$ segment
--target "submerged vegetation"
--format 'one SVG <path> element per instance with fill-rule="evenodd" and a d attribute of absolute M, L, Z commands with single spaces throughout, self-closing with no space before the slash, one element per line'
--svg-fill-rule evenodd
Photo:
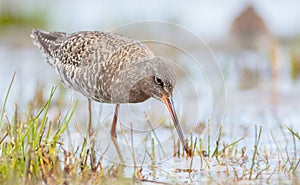
<path fill-rule="evenodd" d="M 195 138 L 192 134 L 190 140 L 186 143 L 189 153 L 184 153 L 178 142 L 174 147 L 174 154 L 173 158 L 188 164 L 189 168 L 184 168 L 179 166 L 170 171 L 164 170 L 164 163 L 156 163 L 155 147 L 153 145 L 152 150 L 149 154 L 153 162 L 149 168 L 166 174 L 166 178 L 162 180 L 152 177 L 154 173 L 142 174 L 149 166 L 138 166 L 136 163 L 133 167 L 112 163 L 103 165 L 103 156 L 96 156 L 92 154 L 93 147 L 88 136 L 83 142 L 82 146 L 76 146 L 76 150 L 68 149 L 64 145 L 63 136 L 72 120 L 77 102 L 69 106 L 69 109 L 59 115 L 57 119 L 51 120 L 49 114 L 49 110 L 54 103 L 53 96 L 57 88 L 52 88 L 46 101 L 42 101 L 37 97 L 30 105 L 30 113 L 26 116 L 19 114 L 18 105 L 14 104 L 14 111 L 13 115 L 7 115 L 6 111 L 7 104 L 7 100 L 12 89 L 13 77 L 5 96 L 1 111 L 0 124 L 1 129 L 0 136 L 0 184 L 37 184 L 41 183 L 50 184 L 80 184 L 84 183 L 97 184 L 132 184 L 136 182 L 149 182 L 161 184 L 176 183 L 180 183 L 184 182 L 189 183 L 198 182 L 230 184 L 247 181 L 251 182 L 282 183 L 292 183 L 299 184 L 299 171 L 300 161 L 298 148 L 300 140 L 299 133 L 291 128 L 287 127 L 287 131 L 293 139 L 294 147 L 294 151 L 290 152 L 282 153 L 283 149 L 277 144 L 275 136 L 273 140 L 277 147 L 277 154 L 270 153 L 266 148 L 262 147 L 260 142 L 262 134 L 263 127 L 255 128 L 255 141 L 253 146 L 245 146 L 239 147 L 240 143 L 245 138 L 241 138 L 229 143 L 222 139 L 222 127 L 220 127 L 215 143 L 211 142 L 210 129 L 207 129 L 207 138 Z M 156 141 L 160 142 L 155 133 L 155 129 L 151 129 L 155 137 L 151 138 L 152 144 Z M 132 150 L 132 156 L 124 156 L 135 158 L 134 149 L 128 146 L 128 150 Z M 203 140 L 208 140 L 208 143 L 213 143 L 205 146 Z M 130 177 L 125 171 L 132 172 Z M 271 160 L 277 155 L 277 160 Z M 218 179 L 219 174 L 222 178 Z M 217 174 L 213 176 L 213 172 Z M 282 175 L 282 179 L 278 178 Z"/>

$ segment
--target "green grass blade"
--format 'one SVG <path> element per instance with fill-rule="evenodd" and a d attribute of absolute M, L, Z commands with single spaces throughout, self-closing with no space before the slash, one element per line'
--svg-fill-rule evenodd
<path fill-rule="evenodd" d="M 11 83 L 10 81 L 9 87 L 6 93 L 4 101 L 2 108 L 0 120 L 0 129 L 2 129 L 2 123 L 5 111 L 7 101 L 11 90 L 14 79 L 15 79 L 16 71 L 15 71 L 12 78 Z"/>

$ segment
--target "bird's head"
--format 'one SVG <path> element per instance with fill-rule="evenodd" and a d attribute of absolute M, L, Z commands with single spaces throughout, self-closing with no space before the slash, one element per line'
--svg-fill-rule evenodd
<path fill-rule="evenodd" d="M 163 75 L 154 75 L 156 76 L 152 76 L 146 77 L 143 81 L 143 85 L 142 83 L 141 87 L 144 93 L 148 95 L 150 97 L 152 97 L 158 100 L 163 101 L 163 97 L 172 97 L 174 86 L 175 88 L 175 78 L 168 78 Z"/>
<path fill-rule="evenodd" d="M 171 98 L 173 93 L 174 88 L 176 83 L 176 79 L 175 72 L 171 63 L 169 60 L 159 57 L 157 57 L 153 59 L 148 63 L 148 66 L 150 66 L 150 69 L 146 69 L 151 72 L 149 73 L 148 73 L 146 77 L 144 77 L 141 83 L 141 88 L 145 94 L 158 100 L 163 101 L 163 97 L 166 97 Z"/>
<path fill-rule="evenodd" d="M 152 63 L 151 67 L 152 71 L 152 75 L 148 76 L 142 80 L 141 87 L 144 93 L 150 97 L 152 97 L 163 102 L 166 106 L 171 116 L 180 139 L 184 147 L 185 147 L 185 145 L 183 133 L 178 119 L 176 113 L 173 101 L 173 91 L 176 83 L 176 79 L 175 72 L 171 64 L 171 62 L 165 59 L 157 57 L 151 61 Z"/>

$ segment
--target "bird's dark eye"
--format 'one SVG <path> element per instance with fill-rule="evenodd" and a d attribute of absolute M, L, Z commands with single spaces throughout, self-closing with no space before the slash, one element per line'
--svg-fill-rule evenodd
<path fill-rule="evenodd" d="M 159 85 L 163 86 L 163 82 L 162 79 L 158 78 L 159 77 L 154 77 L 155 82 Z"/>

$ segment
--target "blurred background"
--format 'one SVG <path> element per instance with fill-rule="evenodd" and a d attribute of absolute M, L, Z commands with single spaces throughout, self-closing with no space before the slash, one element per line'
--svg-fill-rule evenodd
<path fill-rule="evenodd" d="M 0 0 L 0 103 L 3 104 L 4 96 L 15 70 L 16 77 L 8 104 L 7 111 L 13 111 L 13 103 L 17 102 L 23 114 L 28 112 L 28 103 L 40 96 L 46 98 L 52 86 L 60 86 L 57 98 L 63 97 L 66 102 L 61 104 L 60 108 L 67 107 L 70 103 L 70 97 L 81 100 L 76 115 L 79 120 L 86 120 L 86 101 L 80 94 L 63 88 L 59 83 L 59 79 L 54 70 L 46 63 L 44 58 L 33 44 L 30 35 L 32 28 L 36 28 L 51 31 L 75 32 L 81 30 L 114 31 L 128 35 L 140 40 L 153 40 L 167 39 L 171 43 L 172 47 L 156 42 L 145 42 L 155 53 L 171 58 L 176 64 L 178 79 L 175 95 L 176 106 L 186 133 L 194 131 L 201 133 L 203 124 L 213 116 L 217 116 L 216 122 L 225 123 L 224 132 L 233 132 L 242 136 L 248 134 L 249 127 L 255 124 L 260 124 L 271 131 L 278 132 L 278 128 L 286 124 L 295 128 L 300 121 L 299 100 L 300 87 L 300 1 L 274 1 L 262 0 L 252 1 L 230 0 L 225 2 L 217 1 L 178 1 L 170 0 L 140 1 L 136 0 L 124 1 L 98 1 L 88 0 L 83 2 L 78 0 L 54 1 L 24 0 Z M 124 122 L 145 121 L 144 112 L 149 113 L 153 123 L 160 122 L 162 117 L 167 117 L 164 106 L 152 100 L 148 102 L 137 106 L 123 106 L 120 118 Z M 111 119 L 114 106 L 95 104 L 95 110 L 101 122 Z M 184 43 L 178 50 L 176 43 Z M 193 56 L 199 66 L 194 67 Z M 144 106 L 145 110 L 140 108 Z"/>

